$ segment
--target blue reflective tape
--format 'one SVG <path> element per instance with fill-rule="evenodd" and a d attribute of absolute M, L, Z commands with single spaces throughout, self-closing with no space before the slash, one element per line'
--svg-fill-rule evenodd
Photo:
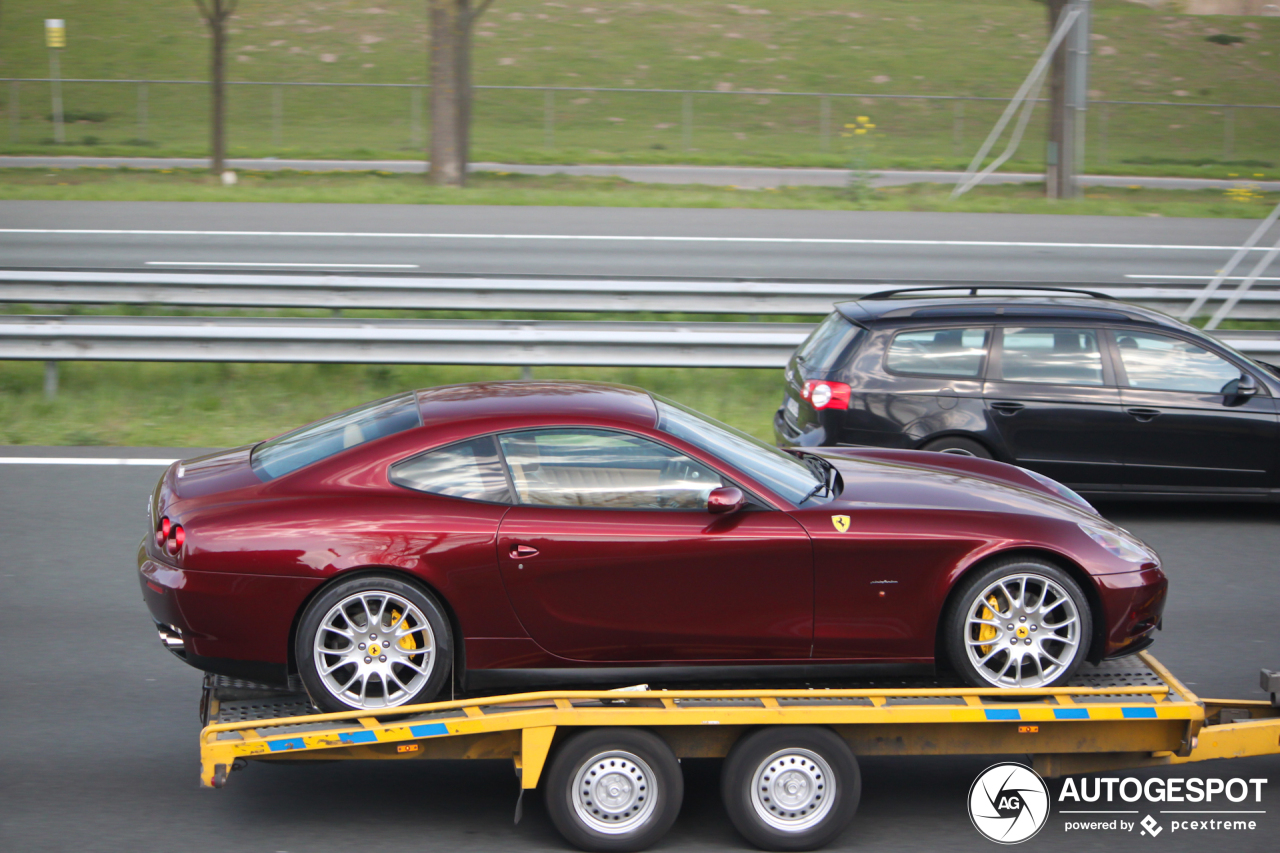
<path fill-rule="evenodd" d="M 987 709 L 985 712 L 987 720 L 1021 720 L 1020 711 L 1015 709 L 1003 710 L 1005 709 Z"/>
<path fill-rule="evenodd" d="M 376 742 L 377 738 L 375 732 L 364 732 L 344 733 L 340 734 L 340 738 L 343 743 L 354 744 Z"/>
<path fill-rule="evenodd" d="M 1127 707 L 1122 709 L 1123 718 L 1142 718 L 1153 719 L 1158 717 L 1154 708 L 1138 707 L 1131 708 Z"/>
<path fill-rule="evenodd" d="M 1089 719 L 1089 713 L 1088 709 L 1078 708 L 1071 708 L 1067 709 L 1054 709 L 1054 713 L 1055 719 Z"/>
<path fill-rule="evenodd" d="M 422 737 L 448 734 L 448 729 L 446 725 L 442 723 L 434 723 L 412 726 L 410 728 L 411 734 L 416 737 Z"/>
<path fill-rule="evenodd" d="M 291 738 L 268 742 L 271 752 L 306 748 L 302 738 Z"/>

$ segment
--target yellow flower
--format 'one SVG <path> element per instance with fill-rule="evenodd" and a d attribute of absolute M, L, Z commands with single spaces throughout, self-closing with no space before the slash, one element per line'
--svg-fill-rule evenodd
<path fill-rule="evenodd" d="M 867 123 L 865 126 L 866 129 L 873 129 L 877 126 L 873 123 Z"/>
<path fill-rule="evenodd" d="M 857 135 L 862 135 L 867 133 L 867 130 L 864 128 L 859 128 L 853 131 Z"/>
<path fill-rule="evenodd" d="M 858 116 L 856 120 L 860 123 L 865 123 L 869 121 L 869 118 L 865 116 Z"/>

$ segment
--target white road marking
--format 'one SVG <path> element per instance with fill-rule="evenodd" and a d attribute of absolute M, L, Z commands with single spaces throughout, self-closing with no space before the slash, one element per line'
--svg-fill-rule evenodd
<path fill-rule="evenodd" d="M 49 234 L 127 236 L 277 237 L 408 239 L 507 240 L 659 242 L 797 244 L 924 246 L 1003 248 L 1111 249 L 1131 250 L 1227 252 L 1237 250 L 1238 246 L 1139 244 L 904 239 L 693 236 L 585 235 L 376 232 L 250 231 L 176 230 L 145 229 L 68 229 L 0 228 L 0 234 Z M 1253 251 L 1264 251 L 1266 247 L 1254 247 Z"/>
<path fill-rule="evenodd" d="M 121 465 L 130 466 L 169 465 L 178 460 L 174 459 L 128 458 L 95 458 L 63 457 L 0 457 L 0 464 L 29 465 Z"/>
<path fill-rule="evenodd" d="M 1211 281 L 1216 276 L 1206 275 L 1167 275 L 1145 274 L 1126 274 L 1124 278 L 1137 279 L 1182 280 Z M 1260 277 L 1255 281 L 1280 281 L 1280 277 Z M 1228 276 L 1226 280 L 1244 280 L 1246 276 L 1240 275 L 1238 276 Z"/>
<path fill-rule="evenodd" d="M 207 267 L 249 267 L 253 268 L 270 267 L 309 268 L 325 268 L 398 269 L 415 269 L 420 266 L 416 264 L 379 264 L 357 263 L 302 263 L 280 262 L 230 262 L 208 261 L 147 261 L 145 265 L 162 266 Z"/>

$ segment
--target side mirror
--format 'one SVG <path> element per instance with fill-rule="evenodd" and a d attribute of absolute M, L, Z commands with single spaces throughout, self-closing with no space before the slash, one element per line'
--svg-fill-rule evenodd
<path fill-rule="evenodd" d="M 726 514 L 738 511 L 745 505 L 745 497 L 741 490 L 735 487 L 730 486 L 717 488 L 711 491 L 707 500 L 707 511 L 712 514 Z"/>
<path fill-rule="evenodd" d="M 1235 391 L 1236 395 L 1244 397 L 1256 395 L 1259 389 L 1255 377 L 1250 374 L 1246 373 L 1241 375 Z"/>

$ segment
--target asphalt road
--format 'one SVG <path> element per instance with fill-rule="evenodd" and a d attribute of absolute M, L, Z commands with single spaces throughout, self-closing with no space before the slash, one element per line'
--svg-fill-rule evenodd
<path fill-rule="evenodd" d="M 264 851 L 563 850 L 537 795 L 527 798 L 522 825 L 511 826 L 517 783 L 506 763 L 339 763 L 309 766 L 249 766 L 220 791 L 197 789 L 196 704 L 200 675 L 160 649 L 138 591 L 132 557 L 144 526 L 143 501 L 159 474 L 159 467 L 0 465 L 0 599 L 7 604 L 0 626 L 0 724 L 0 849 L 17 853 L 209 850 Z M 1172 584 L 1165 629 L 1153 651 L 1201 695 L 1258 698 L 1257 669 L 1280 666 L 1275 555 L 1280 554 L 1280 509 L 1249 506 L 1129 505 L 1103 508 L 1108 516 L 1144 537 L 1164 555 Z M 864 759 L 865 791 L 858 820 L 833 848 L 869 851 L 993 850 L 971 826 L 964 806 L 970 784 L 992 758 Z M 1071 850 L 1252 851 L 1274 850 L 1280 823 L 1280 756 L 1112 776 L 1267 778 L 1256 831 L 1221 834 L 1165 831 L 1158 840 L 1112 831 L 1067 834 L 1057 813 L 1026 850 Z M 687 761 L 687 797 L 677 825 L 657 850 L 748 850 L 728 825 L 718 798 L 716 761 Z M 3 448 L 0 456 L 171 457 L 182 453 L 163 449 Z"/>
<path fill-rule="evenodd" d="M 470 171 L 505 172 L 534 175 L 612 176 L 639 183 L 696 184 L 758 188 L 789 186 L 846 187 L 849 177 L 849 169 L 716 166 L 647 165 L 547 165 L 480 162 L 469 164 Z M 68 157 L 0 156 L 0 168 L 66 168 L 97 167 L 147 169 L 208 168 L 209 159 L 149 157 Z M 306 160 L 271 158 L 237 158 L 226 161 L 230 170 L 393 171 L 403 173 L 424 173 L 429 165 L 423 160 Z M 1248 185 L 1267 191 L 1280 190 L 1280 181 L 1272 181 L 1101 175 L 1084 175 L 1080 179 L 1083 186 L 1140 187 L 1164 189 L 1220 189 Z M 953 171 L 913 171 L 879 170 L 871 172 L 871 183 L 876 186 L 897 186 L 918 183 L 958 184 L 965 173 Z M 983 179 L 986 184 L 1042 182 L 1045 175 L 1036 173 L 996 172 Z"/>
<path fill-rule="evenodd" d="M 389 205 L 0 201 L 0 266 L 188 270 L 381 270 L 426 273 L 729 277 L 909 281 L 1007 281 L 1141 283 L 1157 281 L 1205 284 L 1258 226 L 1252 220 L 771 210 L 493 207 Z"/>

